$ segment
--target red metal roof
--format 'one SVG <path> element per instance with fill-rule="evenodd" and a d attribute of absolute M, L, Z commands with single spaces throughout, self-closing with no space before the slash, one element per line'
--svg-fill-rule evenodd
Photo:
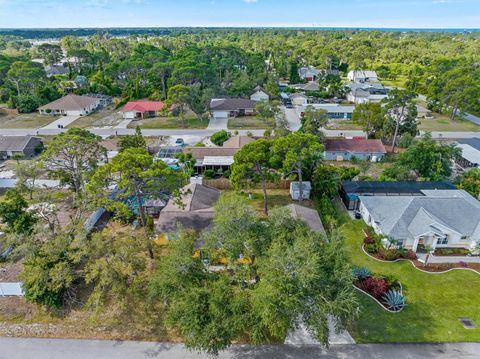
<path fill-rule="evenodd" d="M 163 109 L 164 105 L 164 103 L 160 101 L 131 101 L 133 102 L 128 102 L 124 107 L 122 111 L 124 112 L 133 111 L 143 112 L 152 111 L 159 111 Z"/>
<path fill-rule="evenodd" d="M 354 139 L 327 139 L 325 143 L 325 151 L 342 151 L 347 152 L 370 153 L 386 153 L 386 150 L 381 140 Z"/>

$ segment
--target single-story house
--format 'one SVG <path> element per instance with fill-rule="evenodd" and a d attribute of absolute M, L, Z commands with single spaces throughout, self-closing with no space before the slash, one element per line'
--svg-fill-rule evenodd
<path fill-rule="evenodd" d="M 191 183 L 181 189 L 181 197 L 178 201 L 170 200 L 160 213 L 159 219 L 156 224 L 156 230 L 160 233 L 166 233 L 175 231 L 179 225 L 186 229 L 202 230 L 208 227 L 212 222 L 214 215 L 214 209 L 213 207 L 220 197 L 220 192 L 219 190 L 196 183 Z"/>
<path fill-rule="evenodd" d="M 472 138 L 470 139 L 465 139 L 458 141 L 457 147 L 461 149 L 462 151 L 461 157 L 456 159 L 456 164 L 465 169 L 475 168 L 480 166 L 480 138 Z"/>
<path fill-rule="evenodd" d="M 290 204 L 285 207 L 290 211 L 292 217 L 304 221 L 309 227 L 312 231 L 321 233 L 326 234 L 325 230 L 322 223 L 321 219 L 317 211 L 313 209 L 295 204 Z"/>
<path fill-rule="evenodd" d="M 27 136 L 0 136 L 0 160 L 9 159 L 16 155 L 21 156 L 25 158 L 30 158 L 37 154 L 43 147 L 42 141 L 39 137 Z"/>
<path fill-rule="evenodd" d="M 355 106 L 351 105 L 328 104 L 311 104 L 312 108 L 318 109 L 325 110 L 329 119 L 336 120 L 347 120 L 352 119 L 353 113 L 355 109 Z M 307 107 L 303 107 L 302 114 L 305 109 Z"/>
<path fill-rule="evenodd" d="M 250 99 L 236 98 L 229 99 L 212 99 L 210 105 L 210 110 L 211 116 L 215 119 L 222 119 L 235 117 L 242 116 L 250 116 L 255 114 L 257 110 L 255 110 L 257 102 Z"/>
<path fill-rule="evenodd" d="M 463 190 L 430 191 L 426 190 L 424 196 L 388 197 L 379 197 L 361 196 L 359 209 L 364 221 L 373 228 L 376 233 L 385 236 L 387 240 L 393 239 L 397 241 L 396 245 L 418 252 L 425 252 L 426 247 L 437 248 L 455 248 L 474 249 L 480 240 L 480 202 Z"/>
<path fill-rule="evenodd" d="M 42 115 L 49 115 L 56 116 L 60 115 L 67 116 L 85 116 L 97 110 L 101 106 L 100 103 L 101 103 L 100 99 L 87 96 L 80 96 L 78 95 L 70 94 L 65 96 L 39 108 L 39 113 Z"/>
<path fill-rule="evenodd" d="M 307 66 L 305 67 L 301 67 L 298 71 L 299 77 L 303 80 L 310 82 L 315 81 L 317 80 L 321 72 L 314 67 L 312 66 Z"/>
<path fill-rule="evenodd" d="M 50 77 L 58 75 L 63 75 L 68 74 L 69 71 L 70 70 L 61 64 L 59 65 L 50 65 L 45 67 L 45 71 L 47 75 L 47 77 Z"/>
<path fill-rule="evenodd" d="M 417 112 L 417 118 L 424 118 L 431 117 L 433 112 L 423 106 L 417 104 L 416 106 Z"/>
<path fill-rule="evenodd" d="M 123 114 L 124 119 L 131 119 L 133 120 L 138 119 L 142 119 L 150 117 L 154 117 L 158 115 L 158 112 L 164 108 L 164 103 L 160 101 L 131 101 L 127 102 L 123 109 L 121 110 Z"/>
<path fill-rule="evenodd" d="M 184 149 L 184 152 L 193 154 L 191 155 L 196 159 L 195 168 L 196 173 L 201 173 L 207 169 L 220 170 L 218 169 L 227 170 L 234 162 L 234 155 L 246 144 L 255 140 L 251 137 L 247 136 L 235 136 L 224 142 L 223 146 L 219 147 L 188 147 Z"/>
<path fill-rule="evenodd" d="M 317 83 L 319 82 L 307 82 L 309 83 L 301 84 L 295 84 L 288 86 L 291 88 L 296 89 L 294 90 L 299 90 L 303 92 L 316 92 L 320 90 L 320 85 Z"/>
<path fill-rule="evenodd" d="M 102 107 L 106 107 L 113 103 L 113 98 L 110 96 L 104 94 L 94 93 L 90 93 L 86 95 L 86 96 L 99 99 L 100 101 L 100 106 Z"/>
<path fill-rule="evenodd" d="M 254 92 L 250 97 L 251 100 L 254 101 L 269 101 L 271 96 L 267 91 L 260 86 L 256 86 L 258 87 L 255 87 Z"/>
<path fill-rule="evenodd" d="M 349 72 L 347 76 L 350 81 L 355 82 L 362 82 L 360 83 L 367 82 L 378 82 L 378 76 L 376 72 L 374 71 L 353 70 Z"/>
<path fill-rule="evenodd" d="M 301 93 L 296 93 L 289 95 L 289 97 L 292 104 L 296 106 L 307 106 L 308 102 L 308 97 L 305 95 Z"/>
<path fill-rule="evenodd" d="M 350 160 L 354 157 L 360 160 L 365 160 L 375 162 L 382 160 L 387 152 L 381 140 L 359 139 L 327 139 L 325 142 L 325 147 L 324 156 L 326 160 L 335 161 L 339 161 Z"/>
<path fill-rule="evenodd" d="M 391 197 L 406 196 L 424 196 L 424 190 L 455 190 L 456 186 L 452 182 L 440 181 L 435 182 L 427 181 L 343 181 L 339 193 L 345 205 L 348 210 L 357 210 L 360 204 L 359 199 L 360 196 L 387 196 Z"/>
<path fill-rule="evenodd" d="M 311 187 L 311 182 L 307 181 L 302 181 L 302 186 L 300 187 L 300 181 L 290 182 L 290 195 L 293 200 L 299 200 L 300 198 L 300 188 L 302 188 L 302 196 L 303 200 L 307 200 L 310 198 L 312 186 Z"/>

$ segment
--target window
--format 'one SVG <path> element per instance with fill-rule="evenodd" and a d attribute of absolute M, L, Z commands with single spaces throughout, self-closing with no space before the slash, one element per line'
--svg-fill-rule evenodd
<path fill-rule="evenodd" d="M 437 245 L 444 245 L 448 244 L 448 237 L 446 236 L 442 238 L 438 238 L 437 243 Z"/>
<path fill-rule="evenodd" d="M 404 244 L 404 239 L 398 239 L 397 242 L 397 247 L 399 248 L 403 248 Z"/>

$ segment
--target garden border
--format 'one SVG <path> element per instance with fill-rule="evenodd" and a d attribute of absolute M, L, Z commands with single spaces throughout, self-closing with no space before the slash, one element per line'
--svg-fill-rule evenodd
<path fill-rule="evenodd" d="M 428 274 L 443 274 L 456 270 L 465 270 L 470 271 L 479 275 L 480 275 L 480 272 L 471 268 L 451 268 L 444 271 L 440 271 L 434 272 L 423 270 L 419 268 L 414 264 L 412 260 L 403 258 L 396 259 L 391 261 L 383 260 L 377 258 L 373 256 L 366 251 L 364 247 L 364 243 L 361 248 L 362 248 L 362 250 L 368 257 L 373 259 L 379 262 L 386 263 L 394 263 L 402 261 L 408 261 L 413 267 L 421 272 Z"/>
<path fill-rule="evenodd" d="M 402 312 L 406 305 L 405 305 L 398 311 L 393 311 L 387 308 L 376 298 L 367 292 L 359 288 L 353 284 L 352 285 L 353 287 L 360 292 L 366 295 L 375 301 L 381 308 L 390 313 L 395 314 Z M 401 284 L 400 285 L 401 287 Z M 403 290 L 402 291 L 403 293 Z"/>

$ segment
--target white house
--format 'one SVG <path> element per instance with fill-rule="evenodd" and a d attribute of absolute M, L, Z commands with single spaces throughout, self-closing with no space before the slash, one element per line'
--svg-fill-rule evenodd
<path fill-rule="evenodd" d="M 101 101 L 99 98 L 95 98 L 86 96 L 81 96 L 70 94 L 65 96 L 39 108 L 39 113 L 42 115 L 49 115 L 78 116 L 85 116 L 97 110 L 101 105 Z"/>
<path fill-rule="evenodd" d="M 311 81 L 315 81 L 317 80 L 319 75 L 320 75 L 320 71 L 315 68 L 316 67 L 311 66 L 307 66 L 299 69 L 298 74 L 299 72 L 299 76 L 302 80 Z"/>
<path fill-rule="evenodd" d="M 293 105 L 298 106 L 307 106 L 308 102 L 308 98 L 306 95 L 299 93 L 294 93 L 296 94 L 292 94 L 289 96 Z"/>
<path fill-rule="evenodd" d="M 367 82 L 378 82 L 378 77 L 377 72 L 373 71 L 353 70 L 349 72 L 347 76 L 350 81 L 355 82 L 362 82 L 360 83 Z"/>
<path fill-rule="evenodd" d="M 254 101 L 269 101 L 270 99 L 270 94 L 260 86 L 257 86 L 254 90 L 254 92 L 250 97 L 251 100 Z"/>
<path fill-rule="evenodd" d="M 423 196 L 360 196 L 360 212 L 364 221 L 373 228 L 376 233 L 383 235 L 388 239 L 394 239 L 400 245 L 415 252 L 424 251 L 426 247 L 437 248 L 455 248 L 474 249 L 480 241 L 480 203 L 466 192 L 462 190 L 422 190 Z"/>

